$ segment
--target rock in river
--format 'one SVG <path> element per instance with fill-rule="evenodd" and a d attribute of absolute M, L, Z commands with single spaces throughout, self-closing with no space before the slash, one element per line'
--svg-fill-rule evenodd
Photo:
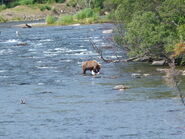
<path fill-rule="evenodd" d="M 130 88 L 128 86 L 122 85 L 118 85 L 113 88 L 115 90 L 120 90 L 120 91 Z"/>
<path fill-rule="evenodd" d="M 133 73 L 132 72 L 131 77 L 136 78 L 141 78 L 142 75 L 139 73 Z"/>

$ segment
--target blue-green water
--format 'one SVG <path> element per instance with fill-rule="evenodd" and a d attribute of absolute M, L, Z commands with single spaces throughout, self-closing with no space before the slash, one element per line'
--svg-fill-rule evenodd
<path fill-rule="evenodd" d="M 3 25 L 0 29 L 0 96 L 0 138 L 4 139 L 27 138 L 42 138 L 51 139 L 55 138 L 70 139 L 161 139 L 185 139 L 185 112 L 184 107 L 175 93 L 174 90 L 168 87 L 163 79 L 163 74 L 156 71 L 157 67 L 153 67 L 147 64 L 135 63 L 104 63 L 92 47 L 89 38 L 96 42 L 97 46 L 102 47 L 111 45 L 107 40 L 112 34 L 102 34 L 103 30 L 113 29 L 113 25 L 109 24 L 83 25 L 82 26 L 36 27 L 30 29 L 26 29 L 14 27 Z M 101 73 L 96 78 L 87 73 L 87 76 L 82 75 L 81 66 L 81 62 L 94 59 L 100 62 L 102 66 Z M 124 91 L 113 90 L 114 85 L 125 84 L 131 88 Z M 150 76 L 139 78 L 132 78 L 131 73 L 146 73 Z M 26 42 L 25 46 L 17 45 Z M 108 57 L 109 51 L 103 54 Z M 27 104 L 21 104 L 22 99 Z M 17 30 L 20 35 L 15 35 Z"/>

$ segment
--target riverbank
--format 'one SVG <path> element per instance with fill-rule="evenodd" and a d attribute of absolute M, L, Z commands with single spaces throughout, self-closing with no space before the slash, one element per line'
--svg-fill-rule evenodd
<path fill-rule="evenodd" d="M 6 9 L 0 12 L 0 23 L 17 22 L 29 23 L 32 26 L 51 26 L 66 25 L 87 24 L 104 23 L 108 23 L 113 22 L 108 18 L 107 14 L 106 16 L 100 16 L 98 12 L 88 8 L 85 9 L 80 11 L 76 11 L 75 8 L 69 7 L 65 5 L 67 4 L 62 4 L 54 3 L 56 4 L 45 5 L 47 4 L 28 5 L 30 6 L 23 5 L 12 8 Z M 25 24 L 18 24 L 20 25 L 15 25 L 18 27 L 25 27 Z M 41 21 L 42 19 L 42 22 L 38 22 L 36 21 Z M 24 12 L 27 11 L 26 13 Z"/>
<path fill-rule="evenodd" d="M 13 8 L 8 8 L 4 10 L 0 11 L 0 22 L 4 22 L 19 21 L 24 21 L 39 20 L 44 19 L 47 17 L 45 16 L 51 15 L 55 17 L 57 17 L 68 14 L 69 15 L 71 15 L 75 13 L 76 11 L 74 8 L 66 6 L 66 4 L 56 3 L 52 3 L 54 4 L 45 4 L 27 5 L 20 5 Z"/>

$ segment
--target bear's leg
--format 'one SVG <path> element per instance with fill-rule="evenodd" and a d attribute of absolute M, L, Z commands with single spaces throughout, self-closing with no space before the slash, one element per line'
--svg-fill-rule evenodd
<path fill-rule="evenodd" d="M 86 69 L 84 69 L 83 72 L 83 74 L 86 74 Z"/>

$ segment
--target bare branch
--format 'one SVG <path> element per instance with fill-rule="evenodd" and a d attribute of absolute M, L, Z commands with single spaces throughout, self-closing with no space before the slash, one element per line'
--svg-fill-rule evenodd
<path fill-rule="evenodd" d="M 104 58 L 103 53 L 103 51 L 99 48 L 98 48 L 94 42 L 90 39 L 89 40 L 92 46 L 100 56 L 103 61 L 107 63 L 112 63 L 125 62 L 129 62 L 142 57 L 145 55 L 139 56 L 138 56 L 126 59 L 122 59 L 118 58 L 118 56 L 115 57 L 118 59 L 114 60 L 116 59 L 108 59 Z"/>

